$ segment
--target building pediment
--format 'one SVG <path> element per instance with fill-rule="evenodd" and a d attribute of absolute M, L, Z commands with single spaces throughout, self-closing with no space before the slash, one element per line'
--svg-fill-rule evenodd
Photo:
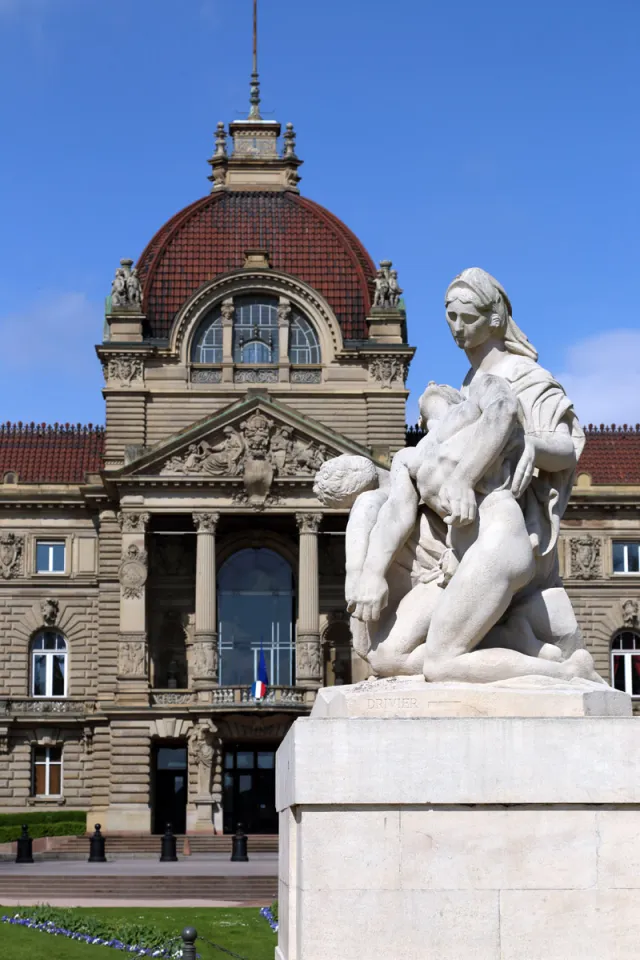
<path fill-rule="evenodd" d="M 278 486 L 312 485 L 316 473 L 325 460 L 346 453 L 371 456 L 367 449 L 319 423 L 264 395 L 246 398 L 235 403 L 150 449 L 129 451 L 130 462 L 123 467 L 105 474 L 114 483 L 159 482 L 182 485 L 195 483 L 224 484 L 235 489 L 236 501 L 264 502 L 275 482 Z"/>

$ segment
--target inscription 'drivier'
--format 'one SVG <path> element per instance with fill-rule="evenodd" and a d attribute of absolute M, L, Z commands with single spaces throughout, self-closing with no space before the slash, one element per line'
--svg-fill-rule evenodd
<path fill-rule="evenodd" d="M 373 710 L 374 709 L 409 709 L 417 707 L 417 699 L 409 697 L 395 697 L 391 698 L 367 698 L 367 709 Z"/>

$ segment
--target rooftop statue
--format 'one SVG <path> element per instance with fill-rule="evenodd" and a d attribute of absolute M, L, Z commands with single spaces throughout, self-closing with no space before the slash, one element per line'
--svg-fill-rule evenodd
<path fill-rule="evenodd" d="M 361 457 L 340 457 L 326 462 L 316 476 L 315 493 L 325 504 L 351 506 L 346 542 L 346 596 L 355 648 L 379 677 L 422 674 L 430 681 L 490 682 L 534 675 L 563 679 L 579 677 L 600 682 L 559 575 L 557 547 L 560 521 L 570 496 L 575 468 L 584 444 L 584 434 L 562 386 L 537 362 L 537 352 L 513 320 L 510 300 L 501 285 L 485 271 L 471 267 L 451 282 L 445 297 L 447 322 L 457 346 L 465 351 L 471 366 L 460 391 L 430 382 L 420 400 L 421 422 L 427 433 L 417 446 L 398 451 L 388 474 Z"/>
<path fill-rule="evenodd" d="M 142 287 L 136 269 L 132 269 L 133 261 L 129 259 L 121 259 L 120 266 L 116 270 L 111 291 L 111 307 L 140 310 L 142 302 Z"/>

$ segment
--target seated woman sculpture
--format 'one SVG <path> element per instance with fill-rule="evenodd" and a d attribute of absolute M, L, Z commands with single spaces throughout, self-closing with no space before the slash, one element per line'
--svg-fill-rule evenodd
<path fill-rule="evenodd" d="M 443 388 L 423 398 L 424 416 L 433 423 L 419 447 L 395 455 L 388 493 L 368 531 L 367 552 L 358 575 L 351 574 L 347 595 L 350 610 L 369 635 L 369 648 L 366 656 L 376 674 L 386 676 L 423 671 L 426 679 L 485 682 L 535 674 L 561 678 L 581 677 L 598 680 L 558 573 L 557 546 L 559 523 L 570 493 L 575 466 L 584 439 L 571 405 L 560 385 L 538 363 L 534 348 L 512 320 L 509 300 L 498 282 L 476 267 L 457 277 L 447 292 L 447 319 L 457 345 L 465 349 L 472 365 L 463 386 L 460 403 L 451 389 L 443 409 Z M 384 618 L 390 600 L 388 579 L 408 547 L 417 561 L 437 553 L 432 544 L 440 546 L 440 558 L 417 578 L 414 563 L 410 588 L 387 616 L 388 627 L 380 632 L 372 626 Z M 442 569 L 449 545 L 459 565 L 448 583 Z"/>

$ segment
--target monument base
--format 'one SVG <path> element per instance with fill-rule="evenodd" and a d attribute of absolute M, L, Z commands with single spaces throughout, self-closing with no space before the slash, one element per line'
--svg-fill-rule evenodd
<path fill-rule="evenodd" d="M 638 771 L 638 728 L 627 697 L 603 687 L 598 708 L 588 697 L 597 685 L 577 691 L 577 684 L 544 686 L 540 717 L 533 714 L 532 690 L 508 686 L 512 715 L 464 715 L 470 703 L 477 708 L 497 686 L 456 685 L 456 695 L 447 701 L 452 685 L 425 685 L 427 700 L 453 715 L 427 715 L 420 680 L 400 680 L 398 702 L 385 709 L 405 711 L 394 717 L 352 715 L 367 698 L 384 700 L 387 681 L 321 691 L 313 716 L 296 721 L 277 753 L 277 806 L 280 814 L 279 929 L 277 960 L 459 960 L 632 960 L 640 938 L 640 778 Z M 580 697 L 585 712 L 596 709 L 601 715 L 579 715 L 575 697 Z M 347 716 L 323 716 L 329 703 Z"/>

